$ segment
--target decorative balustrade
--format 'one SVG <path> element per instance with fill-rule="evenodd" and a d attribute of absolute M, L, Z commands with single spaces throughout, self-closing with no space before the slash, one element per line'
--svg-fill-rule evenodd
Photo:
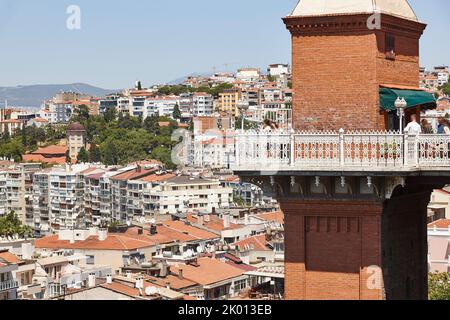
<path fill-rule="evenodd" d="M 18 288 L 18 282 L 14 280 L 7 280 L 9 281 L 0 282 L 0 291 L 5 291 L 14 289 Z"/>
<path fill-rule="evenodd" d="M 236 140 L 236 164 L 234 169 L 238 171 L 277 171 L 296 170 L 339 171 L 343 170 L 390 171 L 438 170 L 444 168 L 450 168 L 450 135 L 433 135 L 425 134 L 417 135 L 401 134 L 397 132 L 346 132 L 342 129 L 338 132 L 292 132 L 282 131 L 271 133 L 260 131 L 249 131 L 238 133 Z"/>

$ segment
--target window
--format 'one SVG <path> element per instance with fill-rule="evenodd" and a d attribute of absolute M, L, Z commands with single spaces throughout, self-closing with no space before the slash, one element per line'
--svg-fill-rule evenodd
<path fill-rule="evenodd" d="M 394 59 L 395 57 L 395 50 L 396 52 L 395 43 L 395 37 L 393 34 L 387 33 L 386 32 L 385 41 L 385 49 L 386 57 L 389 58 Z"/>
<path fill-rule="evenodd" d="M 95 256 L 91 255 L 88 255 L 87 257 L 86 264 L 90 265 L 94 265 L 95 263 Z"/>

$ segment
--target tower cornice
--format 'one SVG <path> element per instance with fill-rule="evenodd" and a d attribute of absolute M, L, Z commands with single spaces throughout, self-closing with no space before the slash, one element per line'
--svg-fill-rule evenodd
<path fill-rule="evenodd" d="M 293 36 L 299 36 L 334 34 L 359 33 L 370 33 L 378 31 L 394 31 L 399 34 L 414 38 L 420 38 L 424 31 L 427 25 L 423 23 L 405 19 L 387 14 L 379 14 L 381 28 L 369 28 L 369 24 L 370 20 L 373 15 L 361 13 L 363 14 L 342 14 L 315 16 L 290 16 L 283 18 L 284 23 Z"/>

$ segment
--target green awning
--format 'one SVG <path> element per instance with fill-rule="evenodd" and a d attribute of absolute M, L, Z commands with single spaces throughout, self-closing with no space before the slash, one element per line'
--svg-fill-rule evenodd
<path fill-rule="evenodd" d="M 419 90 L 404 90 L 388 88 L 380 88 L 380 105 L 382 110 L 389 111 L 396 111 L 395 102 L 398 97 L 403 98 L 407 101 L 407 108 L 412 108 L 420 106 L 422 108 L 432 108 L 436 107 L 436 100 L 433 95 L 427 92 Z"/>

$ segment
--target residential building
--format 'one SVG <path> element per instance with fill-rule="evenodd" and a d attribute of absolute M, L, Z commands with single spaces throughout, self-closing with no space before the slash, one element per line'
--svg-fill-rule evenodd
<path fill-rule="evenodd" d="M 258 81 L 261 77 L 261 73 L 260 69 L 256 68 L 242 68 L 238 70 L 236 77 L 239 81 L 241 81 L 245 83 L 253 83 Z"/>
<path fill-rule="evenodd" d="M 193 116 L 196 117 L 209 116 L 213 115 L 214 111 L 213 100 L 214 102 L 213 96 L 205 93 L 199 92 L 193 94 L 192 99 L 192 108 Z"/>
<path fill-rule="evenodd" d="M 219 111 L 227 114 L 233 117 L 237 117 L 241 114 L 238 108 L 238 103 L 241 99 L 241 91 L 238 89 L 228 89 L 223 92 L 219 94 Z"/>
<path fill-rule="evenodd" d="M 80 151 L 82 148 L 86 148 L 87 144 L 86 137 L 86 130 L 81 124 L 77 123 L 73 123 L 68 126 L 67 133 L 67 146 L 69 151 L 69 155 L 72 161 L 76 162 Z"/>
<path fill-rule="evenodd" d="M 270 76 L 274 77 L 278 77 L 282 75 L 289 75 L 290 73 L 290 68 L 288 64 L 271 64 L 273 65 L 269 65 L 268 72 Z"/>
<path fill-rule="evenodd" d="M 18 264 L 20 260 L 16 256 L 12 254 L 7 250 L 0 250 L 0 300 L 17 300 L 17 290 L 19 286 L 17 279 L 15 277 L 15 273 L 18 269 Z"/>
<path fill-rule="evenodd" d="M 440 219 L 428 225 L 428 264 L 429 272 L 450 272 L 450 220 L 446 219 Z"/>
<path fill-rule="evenodd" d="M 190 210 L 205 210 L 210 212 L 216 208 L 226 208 L 230 207 L 232 199 L 232 189 L 222 187 L 219 180 L 206 179 L 201 177 L 182 176 L 178 176 L 164 181 L 156 187 L 146 191 L 146 198 L 150 200 L 151 210 L 159 214 L 174 214 L 178 212 L 186 212 Z"/>
<path fill-rule="evenodd" d="M 192 295 L 199 300 L 223 300 L 238 296 L 240 292 L 248 288 L 248 276 L 244 274 L 244 270 L 231 265 L 213 258 L 204 257 L 196 260 L 195 262 L 183 265 L 179 264 L 171 268 L 175 273 L 182 274 L 182 277 L 192 281 L 201 285 L 201 291 L 193 294 Z"/>

